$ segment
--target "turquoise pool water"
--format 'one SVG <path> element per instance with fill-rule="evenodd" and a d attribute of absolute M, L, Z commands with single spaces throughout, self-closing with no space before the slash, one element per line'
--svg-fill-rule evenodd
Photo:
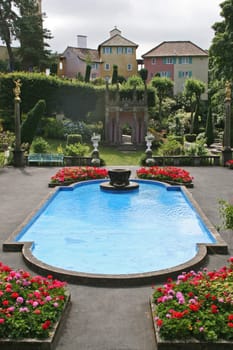
<path fill-rule="evenodd" d="M 33 254 L 36 258 L 47 264 L 60 268 L 80 272 L 100 274 L 131 274 L 155 271 L 179 265 L 193 258 L 196 254 L 196 243 L 215 243 L 215 239 L 204 225 L 199 216 L 179 187 L 169 189 L 165 185 L 150 181 L 136 181 L 140 183 L 139 190 L 119 192 L 104 191 L 100 189 L 100 180 L 77 184 L 72 188 L 60 188 L 41 209 L 17 237 L 16 241 L 34 241 Z"/>

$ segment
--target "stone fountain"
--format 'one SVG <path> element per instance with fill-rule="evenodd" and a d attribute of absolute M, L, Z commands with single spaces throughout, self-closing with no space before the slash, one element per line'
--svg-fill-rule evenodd
<path fill-rule="evenodd" d="M 104 182 L 100 184 L 100 187 L 105 190 L 109 190 L 124 191 L 136 189 L 139 187 L 139 184 L 135 182 L 131 182 L 129 179 L 131 174 L 131 171 L 126 169 L 112 169 L 114 170 L 109 170 L 108 173 L 110 180 L 109 182 Z"/>

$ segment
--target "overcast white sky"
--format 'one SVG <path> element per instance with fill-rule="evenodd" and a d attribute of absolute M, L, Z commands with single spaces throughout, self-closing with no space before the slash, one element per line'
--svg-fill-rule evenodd
<path fill-rule="evenodd" d="M 122 32 L 123 36 L 139 45 L 137 52 L 137 58 L 162 42 L 172 40 L 189 40 L 204 49 L 208 49 L 215 32 L 211 28 L 216 21 L 222 21 L 222 17 L 220 17 L 220 4 L 224 0 L 141 0 L 58 0 L 42 0 L 42 10 L 47 16 L 44 26 L 51 31 L 54 38 L 49 41 L 51 50 L 61 53 L 65 50 L 67 46 L 77 46 L 77 35 L 87 35 L 87 48 L 97 49 L 98 45 L 109 38 L 109 33 L 116 25 Z"/>

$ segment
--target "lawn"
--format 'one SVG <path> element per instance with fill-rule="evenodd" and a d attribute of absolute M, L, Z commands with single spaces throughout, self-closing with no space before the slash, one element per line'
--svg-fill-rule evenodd
<path fill-rule="evenodd" d="M 131 166 L 139 166 L 141 157 L 143 156 L 145 151 L 142 149 L 135 151 L 130 151 L 126 152 L 120 151 L 116 147 L 112 147 L 106 146 L 101 145 L 99 148 L 99 152 L 100 156 L 105 162 L 106 166 L 117 165 L 122 166 L 126 165 L 127 166 L 133 165 Z M 59 140 L 54 140 L 51 139 L 47 140 L 50 146 L 50 152 L 53 153 L 57 153 L 57 148 L 61 145 L 64 149 L 65 147 L 65 141 Z M 89 145 L 91 151 L 93 150 L 93 146 Z M 90 157 L 90 154 L 85 155 Z"/>

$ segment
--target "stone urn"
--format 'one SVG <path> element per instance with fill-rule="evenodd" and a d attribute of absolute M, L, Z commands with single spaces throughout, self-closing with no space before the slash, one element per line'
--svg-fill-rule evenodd
<path fill-rule="evenodd" d="M 115 170 L 110 170 L 109 169 L 108 174 L 110 178 L 110 185 L 114 187 L 120 188 L 125 187 L 129 185 L 129 178 L 131 174 L 131 172 L 130 170 L 120 169 L 113 169 Z"/>

